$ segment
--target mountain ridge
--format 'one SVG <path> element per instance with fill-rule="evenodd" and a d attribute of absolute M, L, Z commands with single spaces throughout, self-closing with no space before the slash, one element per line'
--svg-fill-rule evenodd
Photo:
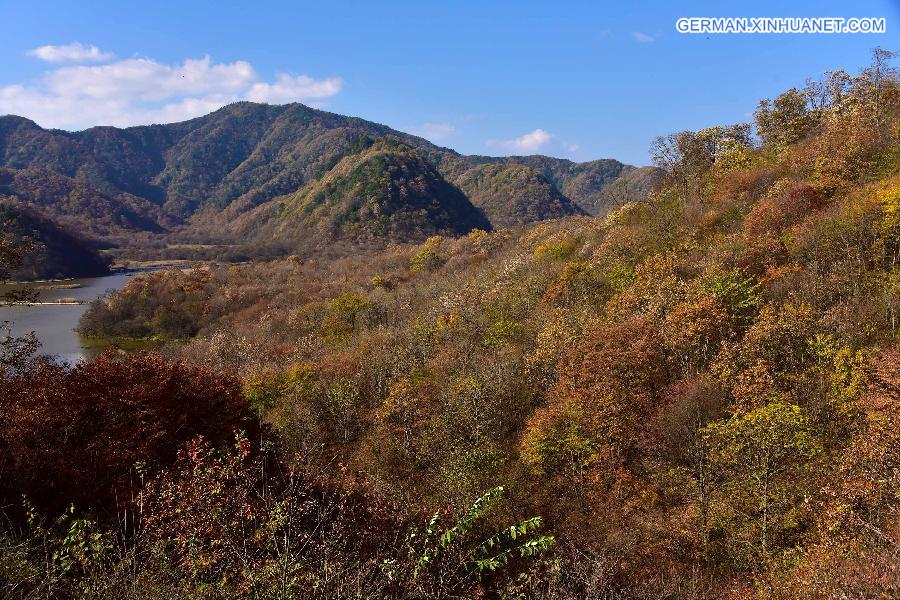
<path fill-rule="evenodd" d="M 273 212 L 259 207 L 312 187 L 345 159 L 386 138 L 394 139 L 422 159 L 406 158 L 404 179 L 433 182 L 426 190 L 444 197 L 419 200 L 435 207 L 454 195 L 447 186 L 455 188 L 471 204 L 459 213 L 471 216 L 482 210 L 488 222 L 471 217 L 480 228 L 515 227 L 536 221 L 574 215 L 601 214 L 616 203 L 610 190 L 630 177 L 640 179 L 629 199 L 644 199 L 658 178 L 657 169 L 633 167 L 610 158 L 582 163 L 540 155 L 508 157 L 468 156 L 376 122 L 315 109 L 299 103 L 279 105 L 239 102 L 187 121 L 122 128 L 99 126 L 75 132 L 43 128 L 31 120 L 13 115 L 0 116 L 0 164 L 6 181 L 19 182 L 18 188 L 4 191 L 59 222 L 112 246 L 146 247 L 149 239 L 174 239 L 187 243 L 217 242 L 252 245 L 260 243 L 271 229 L 259 217 Z M 418 242 L 434 232 L 456 228 L 411 218 L 406 229 L 388 226 L 391 241 Z M 286 250 L 305 245 L 310 237 L 322 243 L 336 238 L 300 228 L 286 243 Z M 361 223 L 350 237 L 377 242 L 380 225 Z M 369 176 L 391 179 L 390 174 L 370 169 Z M 379 201 L 374 197 L 356 200 L 373 207 Z"/>

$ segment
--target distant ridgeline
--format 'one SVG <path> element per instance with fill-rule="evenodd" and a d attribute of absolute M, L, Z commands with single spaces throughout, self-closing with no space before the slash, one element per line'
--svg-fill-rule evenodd
<path fill-rule="evenodd" d="M 580 163 L 542 156 L 496 158 L 464 155 L 376 123 L 316 110 L 300 104 L 274 106 L 242 102 L 187 122 L 126 128 L 96 127 L 79 132 L 43 129 L 30 120 L 15 116 L 0 117 L 0 194 L 31 206 L 40 214 L 97 241 L 140 253 L 177 244 L 181 250 L 217 245 L 236 246 L 277 254 L 327 247 L 333 249 L 383 246 L 392 242 L 419 242 L 434 234 L 457 235 L 479 228 L 513 227 L 540 220 L 606 212 L 610 206 L 646 197 L 661 173 L 653 167 L 635 168 L 611 159 Z"/>

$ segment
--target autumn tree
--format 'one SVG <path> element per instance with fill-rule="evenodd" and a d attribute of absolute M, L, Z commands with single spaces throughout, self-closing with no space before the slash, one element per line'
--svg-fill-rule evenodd
<path fill-rule="evenodd" d="M 878 47 L 872 50 L 872 61 L 870 66 L 863 70 L 863 77 L 867 79 L 870 87 L 870 98 L 875 128 L 878 135 L 882 135 L 882 125 L 884 117 L 886 94 L 892 91 L 896 94 L 898 79 L 898 70 L 890 65 L 890 61 L 899 53 Z"/>
<path fill-rule="evenodd" d="M 809 134 L 817 122 L 815 113 L 810 110 L 807 97 L 802 91 L 796 88 L 792 88 L 779 95 L 773 100 L 765 99 L 760 102 L 754 115 L 758 134 L 766 145 L 778 149 L 782 149 L 788 145 L 799 141 Z"/>
<path fill-rule="evenodd" d="M 724 551 L 737 565 L 745 560 L 758 567 L 776 551 L 794 544 L 804 517 L 802 504 L 809 490 L 812 462 L 821 452 L 821 446 L 803 411 L 799 406 L 778 402 L 773 402 L 754 410 L 737 412 L 728 419 L 710 424 L 703 430 L 709 449 L 710 469 L 717 482 L 717 494 L 712 503 L 712 520 L 724 537 Z"/>
<path fill-rule="evenodd" d="M 845 70 L 827 71 L 820 79 L 807 79 L 803 91 L 806 97 L 810 109 L 818 114 L 823 115 L 831 110 L 841 110 L 842 104 L 845 100 L 852 84 L 852 78 Z"/>
<path fill-rule="evenodd" d="M 716 126 L 700 130 L 696 132 L 687 130 L 656 138 L 650 148 L 651 158 L 654 164 L 667 172 L 672 179 L 678 183 L 685 201 L 695 196 L 703 201 L 703 177 L 713 165 L 720 161 L 726 163 L 731 167 L 737 166 L 744 161 L 739 157 L 752 147 L 750 136 L 750 126 L 746 124 L 737 124 L 728 127 Z"/>
<path fill-rule="evenodd" d="M 575 345 L 561 361 L 558 383 L 551 391 L 548 404 L 536 411 L 528 423 L 522 439 L 522 454 L 531 470 L 536 474 L 551 478 L 557 486 L 572 486 L 577 482 L 572 476 L 583 476 L 597 468 L 608 478 L 617 469 L 635 459 L 649 425 L 643 418 L 651 408 L 668 367 L 656 329 L 647 320 L 635 320 L 620 325 L 595 328 Z"/>

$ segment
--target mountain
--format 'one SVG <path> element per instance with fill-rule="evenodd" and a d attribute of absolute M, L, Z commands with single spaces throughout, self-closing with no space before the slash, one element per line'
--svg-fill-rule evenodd
<path fill-rule="evenodd" d="M 644 199 L 661 178 L 662 171 L 654 167 L 645 167 L 637 168 L 609 158 L 581 163 L 539 155 L 532 156 L 516 156 L 499 159 L 502 163 L 510 165 L 521 165 L 539 174 L 563 195 L 585 212 L 592 215 L 599 215 L 608 211 L 610 207 L 622 204 L 628 201 Z M 488 162 L 495 163 L 498 159 L 484 157 Z"/>
<path fill-rule="evenodd" d="M 900 587 L 900 124 L 900 80 L 895 73 L 876 79 L 871 68 L 850 80 L 842 70 L 757 105 L 758 143 L 742 124 L 717 126 L 660 137 L 657 149 L 672 158 L 661 186 L 646 202 L 627 202 L 605 218 L 570 218 L 317 260 L 278 260 L 147 273 L 86 310 L 79 329 L 88 335 L 176 338 L 177 372 L 154 358 L 101 358 L 95 379 L 86 378 L 92 366 L 0 387 L 0 500 L 13 507 L 22 496 L 57 499 L 46 520 L 69 504 L 107 505 L 106 536 L 115 536 L 127 498 L 140 498 L 144 523 L 165 529 L 139 536 L 121 563 L 73 572 L 72 590 L 102 582 L 110 597 L 131 597 L 136 586 L 158 585 L 146 598 L 202 597 L 215 581 L 225 598 L 282 589 L 284 556 L 296 581 L 320 583 L 325 559 L 333 580 L 363 580 L 371 598 L 692 599 L 897 598 Z M 447 186 L 457 185 L 473 205 L 511 191 L 576 186 L 591 180 L 578 166 L 529 158 L 478 161 L 449 154 L 436 158 L 404 141 L 385 136 L 363 140 L 301 189 L 253 208 L 269 212 L 246 230 L 267 226 L 269 235 L 356 235 L 366 223 L 390 234 L 394 224 L 441 222 L 461 201 Z M 247 399 L 247 418 L 267 423 L 266 447 L 252 460 L 252 435 L 229 444 L 231 455 L 204 444 L 189 445 L 177 467 L 149 464 L 168 484 L 137 493 L 130 469 L 138 458 L 108 441 L 150 439 L 176 453 L 171 436 L 206 422 L 182 410 L 225 396 L 206 369 L 239 378 L 230 385 Z M 180 426 L 144 436 L 156 403 L 139 399 L 158 389 L 186 392 L 164 405 Z M 9 572 L 41 573 L 49 536 L 43 531 L 8 545 L 34 565 Z M 345 598 L 348 588 L 321 584 L 305 598 Z M 331 482 L 360 496 L 334 495 L 321 485 Z M 334 510 L 318 508 L 311 497 L 336 498 Z M 347 513 L 333 527 L 315 515 Z M 212 565 L 215 571 L 172 568 L 176 565 Z M 364 536 L 364 543 L 339 537 L 343 531 Z M 210 507 L 225 515 L 210 528 Z"/>
<path fill-rule="evenodd" d="M 475 166 L 464 171 L 455 181 L 471 200 L 474 205 L 482 209 L 494 225 L 500 227 L 513 227 L 537 221 L 564 217 L 570 215 L 587 214 L 584 210 L 561 193 L 548 179 L 532 168 L 521 165 L 493 162 Z"/>
<path fill-rule="evenodd" d="M 838 69 L 758 103 L 753 124 L 721 124 L 657 137 L 653 153 L 665 157 L 666 173 L 647 201 L 629 201 L 656 173 L 605 161 L 580 164 L 541 157 L 466 157 L 406 136 L 371 130 L 307 109 L 239 105 L 197 123 L 128 132 L 107 129 L 79 170 L 62 172 L 78 146 L 66 146 L 52 166 L 26 161 L 24 148 L 52 163 L 47 144 L 78 138 L 8 120 L 28 140 L 2 175 L 0 272 L 17 265 L 26 237 L 42 245 L 43 263 L 72 261 L 86 245 L 36 212 L 100 219 L 111 235 L 175 239 L 242 239 L 245 246 L 327 254 L 149 271 L 93 301 L 81 314 L 78 331 L 109 350 L 75 365 L 33 356 L 33 341 L 0 326 L 0 598 L 244 598 L 249 596 L 303 600 L 461 598 L 743 600 L 900 598 L 900 74 L 886 65 L 892 53 L 879 49 L 859 76 Z M 125 156 L 141 171 L 136 149 L 162 145 L 158 171 L 128 183 L 100 156 Z M 611 207 L 607 218 L 555 217 Z M 127 512 L 140 517 L 124 536 Z M 162 352 L 127 352 L 163 343 Z"/>
<path fill-rule="evenodd" d="M 0 197 L 0 237 L 17 245 L 21 245 L 27 240 L 34 244 L 34 250 L 26 254 L 21 265 L 10 274 L 13 280 L 23 280 L 98 276 L 108 273 L 108 264 L 91 243 L 71 232 L 22 203 L 12 199 Z"/>
<path fill-rule="evenodd" d="M 239 217 L 234 225 L 238 234 L 286 242 L 291 246 L 310 249 L 323 242 L 343 241 L 365 246 L 390 242 L 420 241 L 433 235 L 462 235 L 474 229 L 491 229 L 491 222 L 460 190 L 446 181 L 435 168 L 410 146 L 394 138 L 380 138 L 362 151 L 344 157 L 326 173 L 294 193 L 272 200 Z"/>
<path fill-rule="evenodd" d="M 611 159 L 582 163 L 542 156 L 518 157 L 465 156 L 380 124 L 317 110 L 300 104 L 270 105 L 241 102 L 182 123 L 124 128 L 98 127 L 78 132 L 43 129 L 30 120 L 14 116 L 0 117 L 0 185 L 5 193 L 37 207 L 59 221 L 116 245 L 141 245 L 146 239 L 133 232 L 165 237 L 174 232 L 180 242 L 244 243 L 264 232 L 287 229 L 283 223 L 266 224 L 263 215 L 275 215 L 271 201 L 314 194 L 343 177 L 331 170 L 387 137 L 405 146 L 393 159 L 400 177 L 427 182 L 422 195 L 410 196 L 416 203 L 394 215 L 417 212 L 426 204 L 443 207 L 423 212 L 416 228 L 423 232 L 464 229 L 469 223 L 508 227 L 545 219 L 581 214 L 601 214 L 614 204 L 610 190 L 643 172 L 642 185 L 631 186 L 631 199 L 645 198 L 657 170 L 636 169 Z M 349 187 L 337 185 L 329 198 L 337 211 L 358 204 L 380 205 L 384 198 L 362 199 Z M 389 228 L 382 222 L 361 235 L 356 228 L 338 227 L 326 237 L 369 238 L 390 230 L 389 239 L 400 239 L 406 226 Z M 476 218 L 470 206 L 463 208 L 460 197 L 450 200 L 452 186 L 488 217 L 489 225 Z M 297 232 L 295 238 L 320 237 L 314 232 Z M 445 217 L 464 219 L 451 226 L 441 220 Z M 336 189 L 348 195 L 337 200 L 333 194 Z M 301 219 L 293 227 L 305 228 L 308 223 Z M 462 212 L 446 211 L 448 202 Z M 367 169 L 367 175 L 375 176 L 376 169 Z M 315 214 L 327 221 L 320 209 Z"/>

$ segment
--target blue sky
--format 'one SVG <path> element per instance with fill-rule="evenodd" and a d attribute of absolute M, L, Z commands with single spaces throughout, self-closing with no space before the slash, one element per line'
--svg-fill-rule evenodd
<path fill-rule="evenodd" d="M 363 117 L 418 134 L 465 153 L 500 154 L 537 152 L 580 160 L 613 157 L 635 164 L 647 164 L 647 148 L 657 134 L 749 119 L 757 101 L 830 69 L 844 68 L 853 72 L 868 62 L 870 49 L 876 45 L 900 51 L 900 0 L 673 2 L 669 1 L 593 2 L 338 2 L 195 0 L 143 2 L 34 1 L 0 3 L 0 114 L 12 112 L 33 118 L 42 125 L 76 129 L 96 124 L 122 125 L 175 120 L 201 114 L 235 98 L 277 102 L 296 100 L 339 113 Z M 886 17 L 887 34 L 685 36 L 675 31 L 675 20 L 690 16 L 733 16 Z"/>

